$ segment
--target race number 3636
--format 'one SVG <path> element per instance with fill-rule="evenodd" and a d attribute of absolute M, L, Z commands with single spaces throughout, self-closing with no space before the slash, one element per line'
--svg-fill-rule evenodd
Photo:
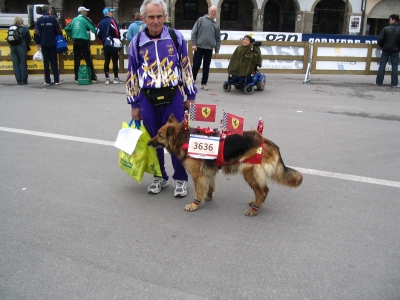
<path fill-rule="evenodd" d="M 218 154 L 219 144 L 220 137 L 215 137 L 199 135 L 190 135 L 188 150 L 188 156 L 195 158 L 206 159 L 216 159 Z"/>

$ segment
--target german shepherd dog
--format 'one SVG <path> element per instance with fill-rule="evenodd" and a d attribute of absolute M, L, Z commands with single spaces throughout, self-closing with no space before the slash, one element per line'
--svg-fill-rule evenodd
<path fill-rule="evenodd" d="M 214 160 L 201 159 L 189 157 L 186 150 L 182 146 L 189 143 L 190 131 L 186 129 L 184 122 L 179 123 L 172 113 L 166 124 L 159 129 L 158 134 L 149 141 L 148 145 L 155 148 L 160 147 L 165 147 L 168 152 L 178 157 L 182 163 L 184 167 L 193 178 L 195 190 L 195 198 L 193 202 L 185 206 L 185 211 L 194 211 L 198 209 L 201 202 L 211 200 L 216 186 L 215 180 L 217 172 L 221 168 L 224 174 L 232 174 L 241 172 L 245 180 L 253 190 L 255 195 L 255 200 L 249 202 L 251 209 L 245 211 L 245 215 L 250 216 L 256 216 L 266 198 L 269 191 L 267 184 L 268 177 L 280 184 L 292 187 L 298 187 L 302 182 L 303 177 L 301 173 L 291 168 L 285 166 L 281 157 L 279 149 L 273 142 L 263 137 L 256 131 L 244 131 L 242 135 L 236 134 L 228 135 L 225 140 L 225 144 L 223 152 L 224 156 L 224 164 L 219 168 Z M 261 163 L 256 164 L 244 162 L 245 160 L 254 156 L 262 146 L 262 154 Z"/>

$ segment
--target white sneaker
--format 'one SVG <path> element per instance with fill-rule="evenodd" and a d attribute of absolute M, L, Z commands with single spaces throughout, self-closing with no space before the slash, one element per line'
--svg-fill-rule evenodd
<path fill-rule="evenodd" d="M 106 85 L 110 84 L 110 78 L 106 78 L 105 83 Z"/>
<path fill-rule="evenodd" d="M 169 182 L 163 178 L 161 177 L 154 177 L 154 179 L 152 183 L 148 188 L 148 193 L 153 194 L 157 194 L 161 192 L 161 189 L 169 185 Z"/>
<path fill-rule="evenodd" d="M 210 89 L 208 88 L 207 84 L 203 85 L 201 85 L 201 89 L 208 90 Z"/>
<path fill-rule="evenodd" d="M 125 83 L 118 78 L 115 78 L 113 82 L 114 84 L 118 84 Z"/>
<path fill-rule="evenodd" d="M 57 82 L 59 83 L 55 83 L 55 85 L 61 85 L 63 83 L 61 82 Z"/>
<path fill-rule="evenodd" d="M 48 83 L 44 82 L 45 87 L 46 86 L 50 86 L 51 84 L 52 83 Z"/>
<path fill-rule="evenodd" d="M 174 182 L 175 186 L 174 195 L 176 197 L 185 197 L 187 194 L 187 182 L 183 180 L 178 180 Z"/>

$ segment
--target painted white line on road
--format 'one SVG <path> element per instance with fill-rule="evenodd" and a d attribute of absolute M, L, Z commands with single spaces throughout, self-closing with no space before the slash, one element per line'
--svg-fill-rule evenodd
<path fill-rule="evenodd" d="M 78 137 L 65 135 L 47 133 L 43 132 L 32 131 L 19 129 L 10 128 L 4 127 L 0 127 L 0 130 L 3 131 L 18 133 L 32 135 L 46 137 L 59 139 L 75 141 L 102 145 L 113 146 L 115 142 L 112 142 L 101 140 L 85 138 Z"/>
<path fill-rule="evenodd" d="M 348 180 L 353 181 L 374 184 L 395 187 L 400 188 L 400 182 L 385 180 L 359 176 L 337 173 L 297 167 L 292 167 L 295 169 L 304 174 L 320 176 L 338 179 Z M 72 136 L 55 134 L 33 131 L 11 128 L 4 127 L 0 127 L 0 131 L 3 131 L 17 133 L 32 135 L 46 137 L 59 139 L 75 141 L 88 143 L 104 145 L 109 146 L 113 146 L 114 142 L 107 141 L 94 139 L 84 138 Z"/>
<path fill-rule="evenodd" d="M 396 187 L 400 188 L 400 182 L 385 180 L 378 179 L 366 177 L 351 175 L 338 173 L 322 171 L 318 170 L 301 168 L 299 167 L 292 167 L 295 169 L 304 174 L 307 174 L 320 176 L 334 178 L 347 180 L 360 182 L 367 183 L 376 184 L 380 185 Z"/>

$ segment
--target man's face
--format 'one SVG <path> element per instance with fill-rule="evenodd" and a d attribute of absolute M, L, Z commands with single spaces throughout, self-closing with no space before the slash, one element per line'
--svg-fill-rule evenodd
<path fill-rule="evenodd" d="M 250 39 L 248 37 L 244 37 L 246 38 L 243 38 L 242 43 L 243 46 L 249 46 L 251 43 Z"/>
<path fill-rule="evenodd" d="M 146 14 L 144 18 L 142 19 L 144 23 L 145 22 L 150 34 L 151 35 L 155 36 L 160 34 L 162 30 L 163 24 L 165 20 L 164 12 L 162 6 L 160 5 L 155 5 L 150 3 L 146 5 Z"/>
<path fill-rule="evenodd" d="M 86 15 L 87 17 L 88 11 L 84 11 L 86 10 L 82 11 L 82 13 L 85 17 Z"/>
<path fill-rule="evenodd" d="M 391 18 L 389 18 L 389 23 L 391 24 L 395 22 L 395 20 Z"/>
<path fill-rule="evenodd" d="M 217 15 L 217 8 L 211 7 L 209 10 L 209 16 L 211 19 L 215 19 Z"/>

